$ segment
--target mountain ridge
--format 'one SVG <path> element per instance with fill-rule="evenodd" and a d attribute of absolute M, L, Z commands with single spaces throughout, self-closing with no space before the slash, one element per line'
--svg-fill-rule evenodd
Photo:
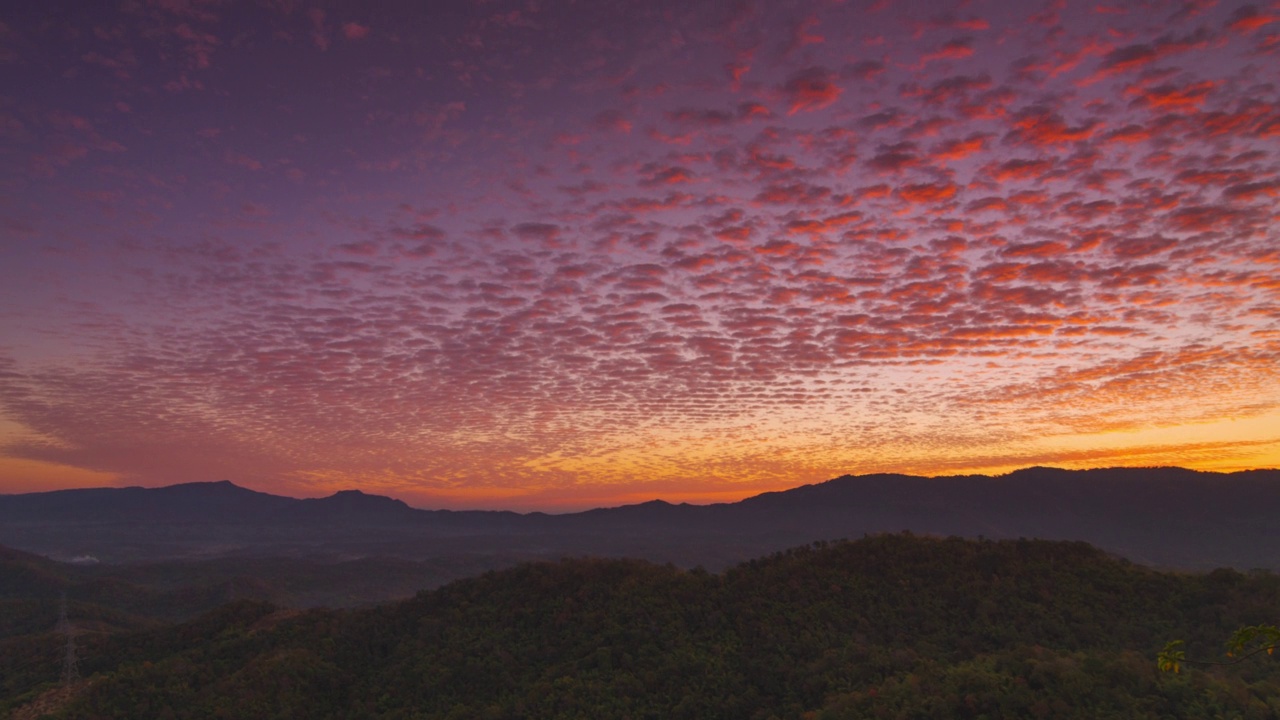
<path fill-rule="evenodd" d="M 307 503 L 347 501 L 357 499 L 382 499 L 415 510 L 426 512 L 459 513 L 512 514 L 522 516 L 565 516 L 641 507 L 712 507 L 734 505 L 767 497 L 792 494 L 810 489 L 836 486 L 851 482 L 875 480 L 918 480 L 944 482 L 973 479 L 1022 481 L 1033 476 L 1039 481 L 1052 474 L 1053 479 L 1105 474 L 1141 475 L 1147 478 L 1154 473 L 1161 473 L 1163 482 L 1173 479 L 1172 475 L 1188 478 L 1208 476 L 1224 477 L 1266 475 L 1280 482 L 1280 468 L 1262 468 L 1224 472 L 1199 470 L 1174 466 L 1158 466 L 1142 467 L 1122 466 L 1080 469 L 1069 469 L 1046 466 L 1029 466 L 998 475 L 966 474 L 927 476 L 898 473 L 845 474 L 825 481 L 804 484 L 782 490 L 767 491 L 735 501 L 710 503 L 674 503 L 661 498 L 614 506 L 604 506 L 563 513 L 548 513 L 541 511 L 429 508 L 408 505 L 405 501 L 389 496 L 366 492 L 358 488 L 344 488 L 324 497 L 301 498 L 255 490 L 226 479 L 211 481 L 194 481 L 161 486 L 138 486 L 72 488 L 22 493 L 0 493 L 0 501 L 10 498 L 32 497 L 108 496 L 112 493 L 133 493 L 139 491 L 153 493 L 196 494 L 214 497 L 211 493 L 232 491 L 244 495 Z"/>
<path fill-rule="evenodd" d="M 1194 570 L 1222 566 L 1280 568 L 1280 469 L 1221 473 L 1169 467 L 1074 470 L 1031 466 L 1003 475 L 916 476 L 901 474 L 845 475 L 823 482 L 752 496 L 736 502 L 695 505 L 658 500 L 557 515 L 477 510 L 460 511 L 413 508 L 401 500 L 351 489 L 322 498 L 299 499 L 259 492 L 225 480 L 150 488 L 99 488 L 0 495 L 0 544 L 57 558 L 89 554 L 113 561 L 241 555 L 395 556 L 416 559 L 466 555 L 500 555 L 518 559 L 572 555 L 631 556 L 678 564 L 716 567 L 804 542 L 903 530 L 938 535 L 1084 540 L 1143 564 Z"/>

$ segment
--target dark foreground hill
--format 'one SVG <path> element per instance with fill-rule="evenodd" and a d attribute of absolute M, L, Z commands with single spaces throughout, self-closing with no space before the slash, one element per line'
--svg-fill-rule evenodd
<path fill-rule="evenodd" d="M 417 510 L 395 500 L 349 490 L 324 499 L 300 500 L 255 492 L 227 482 L 187 484 L 155 489 L 134 488 L 79 490 L 0 496 L 0 544 L 63 559 L 89 555 L 106 562 L 258 556 L 314 557 L 335 560 L 380 556 L 422 561 L 447 559 L 463 568 L 506 566 L 522 560 L 581 555 L 631 557 L 716 569 L 781 549 L 818 540 L 900 531 L 973 537 L 1083 540 L 1142 564 L 1173 568 L 1280 568 L 1280 470 L 1264 470 L 1225 474 L 1170 468 L 1117 468 L 1079 471 L 1031 468 L 1006 475 L 929 478 L 900 475 L 850 476 L 730 503 L 701 506 L 650 503 L 562 515 Z"/>
<path fill-rule="evenodd" d="M 80 668 L 88 682 L 50 718 L 732 718 L 1272 718 L 1280 716 L 1280 665 L 1268 658 L 1226 670 L 1158 674 L 1153 655 L 1169 638 L 1187 638 L 1189 654 L 1215 658 L 1232 627 L 1275 620 L 1280 601 L 1280 579 L 1268 573 L 1166 574 L 1138 567 L 1077 542 L 939 540 L 897 535 L 792 550 L 713 574 L 631 560 L 579 560 L 525 565 L 458 582 L 400 603 L 366 610 L 286 612 L 258 602 L 239 602 L 182 625 L 127 634 L 85 635 L 80 638 Z M 4 674 L 0 711 L 16 710 L 56 684 L 62 645 L 50 634 L 44 649 Z"/>

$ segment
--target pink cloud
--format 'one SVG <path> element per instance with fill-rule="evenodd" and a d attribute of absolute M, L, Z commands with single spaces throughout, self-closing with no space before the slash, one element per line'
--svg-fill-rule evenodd
<path fill-rule="evenodd" d="M 624 133 L 630 133 L 633 126 L 632 122 L 624 117 L 620 111 L 610 109 L 599 112 L 594 118 L 593 122 L 597 128 L 609 130 Z"/>
<path fill-rule="evenodd" d="M 1251 4 L 1236 8 L 1226 26 L 1230 30 L 1242 33 L 1251 33 L 1267 25 L 1280 20 L 1280 16 L 1261 13 L 1255 5 Z"/>
<path fill-rule="evenodd" d="M 360 40 L 365 39 L 369 35 L 371 28 L 353 21 L 350 21 L 343 24 L 341 29 L 344 37 L 349 40 Z"/>
<path fill-rule="evenodd" d="M 434 16 L 439 43 L 417 43 L 407 24 L 369 27 L 335 6 L 258 9 L 252 27 L 228 6 L 134 4 L 65 28 L 79 39 L 73 52 L 31 41 L 15 46 L 35 75 L 0 113 L 0 137 L 23 149 L 1 224 L 40 252 L 16 254 L 0 276 L 45 336 L 12 329 L 0 351 L 0 400 L 11 419 L 59 443 L 13 451 L 118 472 L 131 483 L 214 473 L 268 484 L 314 470 L 332 483 L 391 478 L 423 494 L 433 484 L 530 492 L 686 472 L 698 481 L 771 474 L 766 456 L 791 445 L 821 472 L 870 459 L 829 438 L 858 437 L 888 456 L 923 447 L 963 453 L 968 444 L 910 429 L 885 442 L 884 418 L 908 416 L 1000 437 L 1059 437 L 1077 427 L 1145 427 L 1138 414 L 1185 421 L 1202 406 L 1219 416 L 1274 401 L 1274 352 L 1268 348 L 1280 254 L 1274 246 L 1278 96 L 1260 71 L 1274 46 L 1270 4 L 1100 14 L 1093 5 L 1037 1 L 1011 14 L 926 13 L 917 24 L 849 2 L 803 8 L 761 2 L 703 16 L 706 27 L 632 3 L 577 15 L 545 5 Z M 1185 391 L 1165 403 L 1148 375 L 1163 373 Z M 755 423 L 785 408 L 775 445 Z M 1205 353 L 1176 353 L 1177 337 L 1208 338 Z M 95 352 L 32 361 L 62 344 Z M 34 92 L 85 83 L 93 93 Z"/>
<path fill-rule="evenodd" d="M 966 59 L 974 55 L 971 38 L 964 37 L 951 40 L 945 43 L 938 49 L 921 55 L 919 60 L 914 67 L 918 69 L 924 69 L 929 63 L 941 60 L 949 60 L 956 61 Z"/>
<path fill-rule="evenodd" d="M 1090 76 L 1081 81 L 1081 84 L 1090 84 L 1110 76 L 1132 72 L 1173 55 L 1204 47 L 1211 41 L 1211 34 L 1202 27 L 1182 37 L 1166 34 L 1149 43 L 1131 44 L 1111 50 L 1103 58 L 1097 70 Z"/>
<path fill-rule="evenodd" d="M 1116 256 L 1127 259 L 1143 258 L 1160 253 L 1176 246 L 1177 242 L 1173 239 L 1157 236 L 1134 238 L 1126 238 L 1112 243 L 1109 247 Z"/>
<path fill-rule="evenodd" d="M 1234 200 L 1250 201 L 1263 197 L 1280 197 L 1280 180 L 1271 180 L 1258 182 L 1242 183 L 1229 186 L 1223 192 L 1224 196 Z"/>
<path fill-rule="evenodd" d="M 327 14 L 325 10 L 318 8 L 312 8 L 307 11 L 307 15 L 312 24 L 311 38 L 316 47 L 325 52 L 330 46 L 329 30 L 326 22 Z"/>
<path fill-rule="evenodd" d="M 640 182 L 640 186 L 679 185 L 691 182 L 694 177 L 693 171 L 681 166 L 660 167 L 648 166 L 641 171 L 647 175 Z"/>
<path fill-rule="evenodd" d="M 258 171 L 262 170 L 264 166 L 262 162 L 257 159 L 245 154 L 232 151 L 228 151 L 224 157 L 226 163 L 252 171 Z"/>
<path fill-rule="evenodd" d="M 535 241 L 545 244 L 555 244 L 561 236 L 561 228 L 555 224 L 536 222 L 526 222 L 512 226 L 512 232 L 519 238 L 529 241 Z"/>
<path fill-rule="evenodd" d="M 792 75 L 784 84 L 781 89 L 788 107 L 787 115 L 793 115 L 801 111 L 810 112 L 820 110 L 829 106 L 839 98 L 843 90 L 834 83 L 832 74 L 825 68 L 815 66 L 800 71 Z"/>

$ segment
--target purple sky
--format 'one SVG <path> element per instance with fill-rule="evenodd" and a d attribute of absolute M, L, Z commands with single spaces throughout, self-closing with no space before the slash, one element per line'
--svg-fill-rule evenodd
<path fill-rule="evenodd" d="M 7 4 L 0 23 L 0 491 L 225 479 L 270 492 L 314 496 L 353 486 L 427 506 L 561 509 L 651 499 L 723 500 L 861 471 L 998 472 L 1036 463 L 1070 467 L 1167 464 L 1224 469 L 1280 465 L 1280 3 L 1194 2 L 298 2 L 100 1 Z"/>

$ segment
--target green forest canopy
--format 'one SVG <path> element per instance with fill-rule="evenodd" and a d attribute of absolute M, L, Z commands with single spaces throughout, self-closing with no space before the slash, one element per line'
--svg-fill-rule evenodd
<path fill-rule="evenodd" d="M 1273 621 L 1280 603 L 1280 577 L 1223 570 L 1201 575 L 1159 573 L 1108 556 L 1084 543 L 1033 541 L 971 541 L 884 534 L 853 542 L 819 543 L 745 563 L 718 574 L 627 560 L 582 559 L 526 565 L 451 584 L 401 603 L 362 610 L 285 611 L 264 602 L 237 602 L 180 625 L 83 637 L 81 671 L 91 681 L 52 718 L 752 718 L 1087 718 L 1266 718 L 1280 716 L 1280 670 L 1268 660 L 1225 672 L 1160 673 L 1152 659 L 1169 638 L 1180 637 L 1209 656 L 1233 628 Z M 56 684 L 60 646 L 53 635 L 42 635 L 38 668 L 5 680 L 0 710 L 16 707 Z"/>

